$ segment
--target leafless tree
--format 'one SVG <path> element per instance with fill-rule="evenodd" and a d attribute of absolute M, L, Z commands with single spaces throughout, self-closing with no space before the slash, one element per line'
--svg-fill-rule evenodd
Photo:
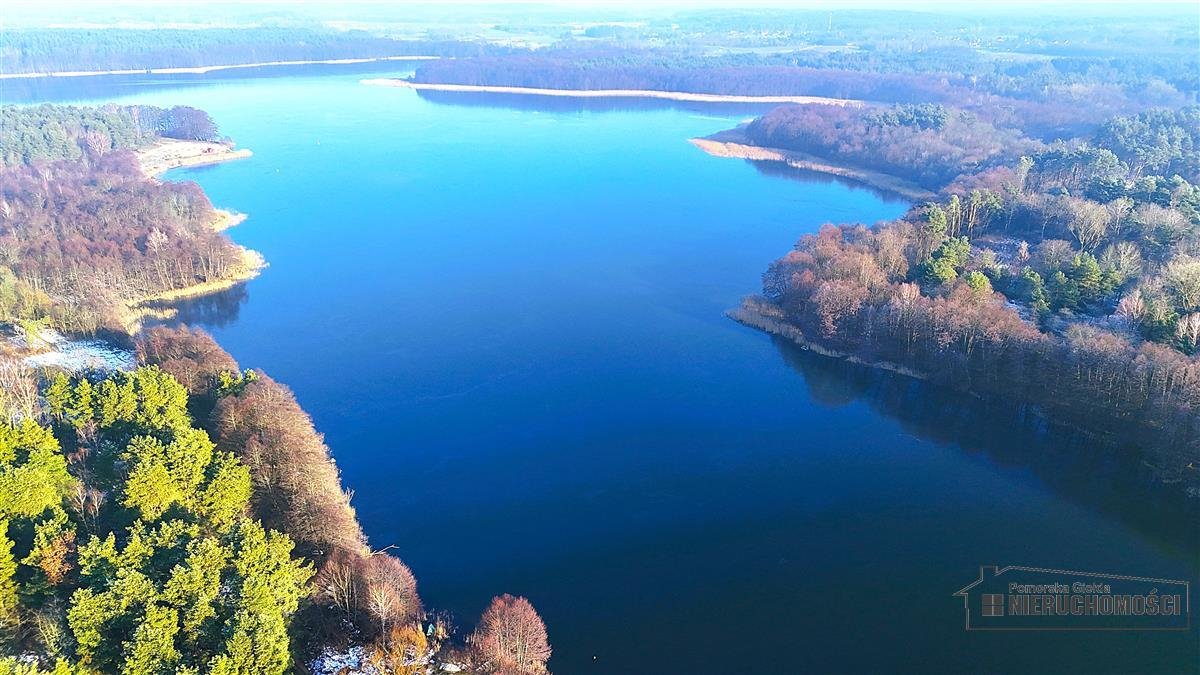
<path fill-rule="evenodd" d="M 494 599 L 483 615 L 477 628 L 471 638 L 471 643 L 496 670 L 529 674 L 544 673 L 552 651 L 548 639 L 544 622 L 527 599 L 506 594 Z"/>
<path fill-rule="evenodd" d="M 0 412 L 6 420 L 14 422 L 20 419 L 31 419 L 36 417 L 39 408 L 37 380 L 34 372 L 17 358 L 8 356 L 0 356 Z"/>
<path fill-rule="evenodd" d="M 376 553 L 367 559 L 360 578 L 359 598 L 367 611 L 377 623 L 381 634 L 388 635 L 389 628 L 409 620 L 416 616 L 420 610 L 420 601 L 417 595 L 415 578 L 410 569 L 398 559 L 384 553 Z"/>

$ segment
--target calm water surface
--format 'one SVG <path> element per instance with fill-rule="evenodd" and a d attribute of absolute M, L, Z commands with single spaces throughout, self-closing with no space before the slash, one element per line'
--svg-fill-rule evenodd
<path fill-rule="evenodd" d="M 494 593 L 527 595 L 548 621 L 558 673 L 939 672 L 1189 672 L 1200 662 L 1198 633 L 967 634 L 957 589 L 976 578 L 979 564 L 1013 564 L 1197 580 L 1197 515 L 1151 484 L 1134 453 L 1096 446 L 1005 406 L 970 400 L 914 381 L 813 357 L 724 319 L 721 313 L 757 287 L 766 264 L 824 221 L 891 219 L 907 207 L 868 190 L 706 156 L 685 142 L 751 116 L 754 109 L 448 96 L 422 98 L 412 91 L 360 86 L 360 71 L 294 70 L 285 77 L 113 78 L 92 82 L 84 95 L 60 83 L 45 84 L 32 96 L 191 105 L 206 109 L 254 158 L 168 176 L 201 183 L 215 204 L 250 214 L 232 236 L 265 255 L 272 267 L 241 289 L 182 307 L 187 320 L 206 326 L 237 359 L 290 385 L 328 439 L 374 547 L 392 544 L 416 572 L 425 602 L 471 625 Z"/>

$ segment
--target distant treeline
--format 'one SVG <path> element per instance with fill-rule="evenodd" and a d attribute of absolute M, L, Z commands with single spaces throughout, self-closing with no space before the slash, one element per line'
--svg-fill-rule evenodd
<path fill-rule="evenodd" d="M 691 64 L 672 62 L 665 63 L 622 58 L 594 60 L 569 54 L 561 56 L 536 55 L 446 60 L 421 64 L 416 70 L 415 80 L 420 82 L 572 89 L 622 89 L 676 91 L 716 94 L 764 96 L 797 94 L 837 98 L 906 102 L 938 101 L 943 95 L 932 82 L 915 76 L 769 65 L 731 65 L 700 60 Z"/>
<path fill-rule="evenodd" d="M 722 53 L 686 48 L 666 50 L 569 43 L 531 54 L 492 55 L 423 63 L 415 71 L 417 82 L 575 89 L 640 89 L 738 95 L 805 95 L 886 103 L 941 103 L 969 110 L 998 127 L 1015 128 L 1043 140 L 1088 133 L 1106 118 L 1158 106 L 1177 107 L 1195 101 L 1200 92 L 1199 63 L 1195 56 L 1170 48 L 1133 59 L 1111 56 L 1035 59 L 1001 59 L 961 47 L 937 47 L 906 50 L 892 44 L 880 49 L 852 49 Z"/>
<path fill-rule="evenodd" d="M 362 31 L 343 31 L 297 28 L 262 28 L 222 29 L 200 30 L 160 29 L 49 29 L 7 30 L 0 54 L 0 72 L 11 73 L 123 70 L 239 64 L 279 61 L 320 60 L 415 55 L 467 56 L 483 53 L 487 48 L 476 44 L 451 41 L 413 41 L 378 37 Z"/>

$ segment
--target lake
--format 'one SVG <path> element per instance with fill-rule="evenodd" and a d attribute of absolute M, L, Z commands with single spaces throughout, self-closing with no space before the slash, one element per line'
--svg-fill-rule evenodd
<path fill-rule="evenodd" d="M 547 621 L 556 673 L 1029 672 L 1189 672 L 1200 668 L 1200 634 L 1186 632 L 966 633 L 959 589 L 977 578 L 980 565 L 1020 565 L 1196 581 L 1200 568 L 1196 507 L 1154 481 L 1134 449 L 1107 446 L 1050 425 L 1026 411 L 812 355 L 728 320 L 722 313 L 758 287 L 767 264 L 824 222 L 894 219 L 908 204 L 861 187 L 702 153 L 686 139 L 724 129 L 760 111 L 753 108 L 622 101 L 579 102 L 479 95 L 430 95 L 357 83 L 386 69 L 325 67 L 201 76 L 106 78 L 5 87 L 9 98 L 193 105 L 207 110 L 254 157 L 218 166 L 170 172 L 168 179 L 197 181 L 216 205 L 250 214 L 230 236 L 265 255 L 271 267 L 232 292 L 183 304 L 182 318 L 207 328 L 239 361 L 289 385 L 327 438 L 374 548 L 389 546 L 414 569 L 427 607 L 451 612 L 467 631 L 495 593 L 527 595 Z"/>

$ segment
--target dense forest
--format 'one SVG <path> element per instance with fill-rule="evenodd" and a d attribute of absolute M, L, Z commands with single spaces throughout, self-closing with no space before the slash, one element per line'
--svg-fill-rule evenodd
<path fill-rule="evenodd" d="M 500 54 L 425 62 L 415 70 L 415 82 L 573 89 L 641 89 L 741 95 L 805 95 L 883 103 L 939 103 L 967 110 L 996 126 L 1017 129 L 1044 141 L 1084 133 L 1111 116 L 1142 111 L 1155 106 L 1178 107 L 1195 101 L 1200 89 L 1198 51 L 1167 41 L 1140 47 L 1136 57 L 1110 43 L 1106 49 L 1075 54 L 1031 57 L 981 49 L 979 39 L 968 39 L 960 25 L 957 33 L 878 37 L 878 43 L 863 43 L 859 34 L 843 35 L 843 42 L 786 49 L 707 49 L 694 46 L 663 48 L 644 41 L 566 41 L 533 53 Z M 804 41 L 819 41 L 823 38 L 810 35 Z"/>
<path fill-rule="evenodd" d="M 163 138 L 210 141 L 218 140 L 218 128 L 207 112 L 186 106 L 175 106 L 168 109 L 145 105 L 84 107 L 43 104 L 39 106 L 0 106 L 0 164 L 7 167 L 43 163 L 49 160 L 79 160 L 86 156 L 97 157 L 114 150 L 137 149 Z"/>
<path fill-rule="evenodd" d="M 821 154 L 916 178 L 940 191 L 938 199 L 915 206 L 903 219 L 869 228 L 859 225 L 828 226 L 804 238 L 764 276 L 764 298 L 751 299 L 733 314 L 741 320 L 818 348 L 900 367 L 954 387 L 1026 401 L 1087 428 L 1133 438 L 1152 449 L 1172 452 L 1176 468 L 1200 457 L 1200 195 L 1196 147 L 1200 130 L 1200 108 L 1160 109 L 1109 119 L 1087 137 L 1049 143 L 996 138 L 990 125 L 954 130 L 951 120 L 970 113 L 934 106 L 850 109 L 827 106 L 794 106 L 775 110 L 747 125 L 747 135 L 757 142 Z M 973 147 L 996 147 L 992 155 L 971 154 Z M 884 141 L 872 148 L 863 138 Z"/>
<path fill-rule="evenodd" d="M 798 151 L 904 177 L 924 187 L 936 190 L 964 173 L 971 173 L 1012 161 L 1035 150 L 1039 144 L 1023 137 L 1015 130 L 1001 130 L 965 111 L 951 109 L 939 104 L 918 104 L 887 108 L 811 105 L 802 105 L 778 108 L 746 125 L 746 137 L 756 145 Z"/>
<path fill-rule="evenodd" d="M 479 54 L 484 48 L 469 43 L 431 40 L 399 40 L 376 36 L 362 31 L 338 31 L 326 29 L 261 27 L 250 28 L 202 30 L 176 29 L 26 29 L 6 31 L 4 44 L 0 51 L 0 71 L 7 73 L 43 73 L 67 71 L 144 70 L 154 68 L 179 68 L 281 61 L 324 60 L 419 55 L 442 55 L 453 56 Z"/>
<path fill-rule="evenodd" d="M 131 150 L 165 137 L 205 140 L 217 138 L 218 130 L 207 113 L 188 107 L 165 109 L 147 106 L 87 108 L 47 106 L 0 108 L 0 155 L 5 163 L 0 169 L 0 321 L 47 320 L 60 329 L 86 333 L 122 327 L 127 306 L 148 295 L 244 274 L 250 263 L 241 249 L 211 227 L 217 215 L 204 193 L 193 183 L 163 183 L 144 176 Z"/>
<path fill-rule="evenodd" d="M 0 673 L 200 673 L 278 674 L 294 670 L 328 650 L 341 651 L 358 644 L 362 659 L 379 673 L 421 673 L 434 660 L 452 662 L 469 672 L 541 673 L 550 655 L 544 624 L 527 600 L 506 595 L 495 598 L 473 633 L 461 637 L 446 617 L 424 611 L 412 572 L 396 557 L 369 549 L 327 447 L 288 389 L 256 371 L 244 371 L 203 332 L 158 327 L 138 339 L 141 368 L 131 372 L 75 376 L 22 374 L 35 401 L 21 412 L 8 409 L 0 423 L 0 650 Z"/>

